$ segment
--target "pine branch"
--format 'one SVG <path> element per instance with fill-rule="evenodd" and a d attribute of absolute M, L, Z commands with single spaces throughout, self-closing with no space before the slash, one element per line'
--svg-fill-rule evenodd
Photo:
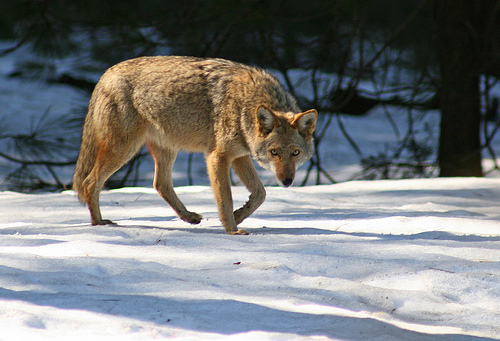
<path fill-rule="evenodd" d="M 1 157 L 9 161 L 17 163 L 28 166 L 33 166 L 31 165 L 40 166 L 61 167 L 74 165 L 76 164 L 76 160 L 66 161 L 62 162 L 58 162 L 45 160 L 27 160 L 14 157 L 9 155 L 2 152 L 0 152 L 0 157 Z"/>

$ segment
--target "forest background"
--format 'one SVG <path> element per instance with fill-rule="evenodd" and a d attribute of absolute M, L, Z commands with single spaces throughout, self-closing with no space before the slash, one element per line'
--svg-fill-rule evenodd
<path fill-rule="evenodd" d="M 500 0 L 467 1 L 435 0 L 385 0 L 336 1 L 206 0 L 169 1 L 161 0 L 112 1 L 81 0 L 13 0 L 0 3 L 0 39 L 11 43 L 0 52 L 0 59 L 27 46 L 36 58 L 18 63 L 9 76 L 66 84 L 80 89 L 90 95 L 99 75 L 108 67 L 125 59 L 148 55 L 170 54 L 225 58 L 273 70 L 304 108 L 317 108 L 320 113 L 319 125 L 315 134 L 317 151 L 307 167 L 307 174 L 303 182 L 316 184 L 335 182 L 324 161 L 329 146 L 321 143 L 334 122 L 351 146 L 353 153 L 362 154 L 356 141 L 342 123 L 346 115 L 366 116 L 372 108 L 383 106 L 388 121 L 394 106 L 407 111 L 407 127 L 393 146 L 377 154 L 361 158 L 362 172 L 354 176 L 359 179 L 371 179 L 440 176 L 482 176 L 486 173 L 500 170 L 492 143 L 498 130 L 498 96 L 491 91 L 500 80 Z M 3 117 L 0 126 L 0 159 L 18 166 L 2 182 L 4 188 L 27 191 L 70 187 L 60 174 L 74 166 L 78 152 L 79 136 L 86 108 L 82 107 L 57 117 L 57 122 L 46 120 L 33 127 L 30 133 L 17 133 L 8 126 L 9 117 Z M 148 156 L 144 150 L 107 183 L 110 188 L 136 184 L 140 176 L 140 163 Z M 429 138 L 413 124 L 416 116 L 440 114 L 439 137 Z M 57 65 L 68 56 L 82 56 L 72 70 L 60 72 Z M 485 170 L 481 161 L 485 155 L 493 160 L 491 168 Z M 190 180 L 192 176 L 189 166 L 187 170 Z"/>

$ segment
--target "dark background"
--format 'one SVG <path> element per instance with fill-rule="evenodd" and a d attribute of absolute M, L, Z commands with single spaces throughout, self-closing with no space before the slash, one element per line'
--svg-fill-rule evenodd
<path fill-rule="evenodd" d="M 281 73 L 289 90 L 294 93 L 294 86 L 288 77 L 288 69 L 310 70 L 313 85 L 318 72 L 336 74 L 339 81 L 315 93 L 314 99 L 298 98 L 302 107 L 318 109 L 327 129 L 329 120 L 338 115 L 363 115 L 375 105 L 387 104 L 423 110 L 439 110 L 441 114 L 439 145 L 426 147 L 410 133 L 401 142 L 400 146 L 387 155 L 365 159 L 363 166 L 375 178 L 398 177 L 398 169 L 406 168 L 405 175 L 426 176 L 428 167 L 437 167 L 440 176 L 482 176 L 481 153 L 496 158 L 490 143 L 497 131 L 498 99 L 491 95 L 488 89 L 500 79 L 500 0 L 411 0 L 309 1 L 249 0 L 138 0 L 134 1 L 84 0 L 11 0 L 0 2 L 0 40 L 13 41 L 11 47 L 0 52 L 0 57 L 28 44 L 46 62 L 35 65 L 19 65 L 13 76 L 28 74 L 80 88 L 90 94 L 96 82 L 71 73 L 50 77 L 46 73 L 47 65 L 70 54 L 89 52 L 89 59 L 79 67 L 101 73 L 109 66 L 126 59 L 146 55 L 169 54 L 225 58 L 276 70 Z M 66 186 L 58 180 L 56 167 L 72 166 L 77 158 L 72 154 L 64 159 L 50 160 L 35 151 L 62 146 L 31 136 L 14 136 L 4 133 L 3 138 L 17 139 L 19 150 L 1 151 L 0 157 L 19 163 L 19 171 L 9 177 L 14 189 L 30 189 Z M 360 80 L 379 79 L 393 79 L 392 89 L 406 89 L 389 95 L 381 93 L 367 94 L 357 90 Z M 310 162 L 309 171 L 328 176 L 317 153 Z M 53 182 L 48 182 L 36 177 L 35 167 L 47 167 L 53 172 Z M 140 162 L 140 155 L 125 170 L 116 185 L 126 185 L 135 162 Z M 20 153 L 21 148 L 31 149 L 32 153 Z M 393 77 L 399 72 L 405 71 L 405 77 Z M 316 137 L 318 145 L 322 136 L 319 130 Z M 410 157 L 400 160 L 404 150 Z M 82 123 L 73 118 L 74 127 Z M 355 151 L 357 142 L 351 141 Z"/>

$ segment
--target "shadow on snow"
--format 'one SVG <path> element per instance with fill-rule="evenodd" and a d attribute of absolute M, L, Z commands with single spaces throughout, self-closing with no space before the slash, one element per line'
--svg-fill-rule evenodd
<path fill-rule="evenodd" d="M 363 318 L 301 313 L 279 310 L 251 303 L 228 299 L 213 300 L 215 299 L 184 300 L 143 295 L 100 295 L 65 293 L 41 293 L 26 291 L 18 292 L 0 288 L 0 300 L 19 300 L 42 306 L 49 306 L 61 309 L 69 309 L 82 310 L 107 315 L 124 317 L 154 323 L 160 326 L 196 331 L 230 335 L 255 331 L 298 334 L 304 336 L 322 335 L 331 338 L 339 338 L 347 340 L 363 340 L 378 336 L 390 336 L 406 340 L 467 341 L 492 340 L 487 338 L 455 334 L 432 334 L 422 333 L 406 330 L 385 322 L 370 318 Z"/>

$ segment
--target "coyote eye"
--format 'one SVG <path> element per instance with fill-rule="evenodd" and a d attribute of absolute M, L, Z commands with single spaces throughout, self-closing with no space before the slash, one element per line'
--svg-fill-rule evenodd
<path fill-rule="evenodd" d="M 294 156 L 298 156 L 300 154 L 300 150 L 294 150 L 292 154 Z"/>
<path fill-rule="evenodd" d="M 279 154 L 278 153 L 275 149 L 271 149 L 270 152 L 271 154 L 275 156 Z"/>

